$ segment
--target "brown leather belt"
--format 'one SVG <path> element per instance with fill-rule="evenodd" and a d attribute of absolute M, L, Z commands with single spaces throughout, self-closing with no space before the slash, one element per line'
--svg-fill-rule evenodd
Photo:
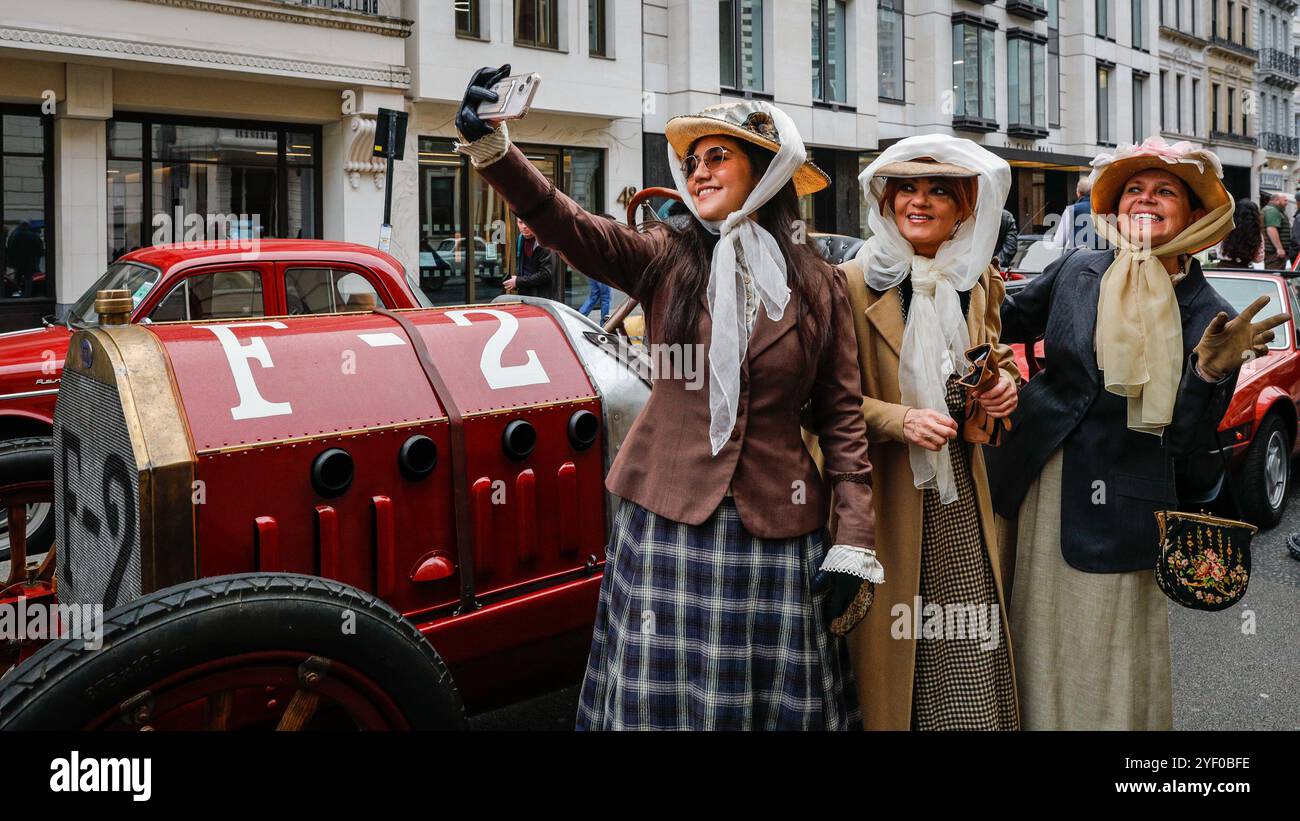
<path fill-rule="evenodd" d="M 433 363 L 423 339 L 414 325 L 405 318 L 385 308 L 375 308 L 374 312 L 390 319 L 401 327 L 410 341 L 417 358 L 436 397 L 448 416 L 451 449 L 453 500 L 460 582 L 460 605 L 455 615 L 472 612 L 478 607 L 475 597 L 474 557 L 467 459 L 467 446 L 462 413 L 456 404 L 448 387 Z"/>

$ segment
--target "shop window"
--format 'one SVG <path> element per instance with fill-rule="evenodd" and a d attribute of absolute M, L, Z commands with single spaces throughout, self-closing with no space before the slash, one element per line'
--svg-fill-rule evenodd
<path fill-rule="evenodd" d="M 319 238 L 319 130 L 269 124 L 124 115 L 108 122 L 106 174 L 109 261 L 137 248 L 171 242 L 224 241 L 244 243 L 267 238 Z"/>
<path fill-rule="evenodd" d="M 449 139 L 419 137 L 420 254 L 419 287 L 432 303 L 442 305 L 488 302 L 504 292 L 503 282 L 516 272 L 515 261 L 519 234 L 513 214 L 503 199 L 475 173 L 463 156 L 455 152 Z M 560 190 L 592 213 L 604 212 L 604 152 L 598 149 L 520 144 L 525 157 Z M 577 307 L 586 298 L 588 285 L 585 277 L 557 259 L 554 297 Z"/>
<path fill-rule="evenodd" d="M 52 220 L 52 169 L 49 153 L 50 143 L 49 120 L 34 112 L 16 108 L 0 107 L 0 298 L 51 299 L 55 296 L 52 266 L 52 245 L 49 227 Z"/>

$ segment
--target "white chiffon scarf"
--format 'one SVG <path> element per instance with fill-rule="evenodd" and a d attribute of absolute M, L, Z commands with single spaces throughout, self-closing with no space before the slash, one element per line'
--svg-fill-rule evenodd
<path fill-rule="evenodd" d="M 969 140 L 943 135 L 922 135 L 902 139 L 887 149 L 858 176 L 867 201 L 870 236 L 857 255 L 868 286 L 880 292 L 895 287 L 910 274 L 913 294 L 908 312 L 900 351 L 899 380 L 902 405 L 949 413 L 945 397 L 948 376 L 968 365 L 964 354 L 971 344 L 958 293 L 971 290 L 988 267 L 996 247 L 1003 207 L 1010 187 L 1009 163 Z M 960 165 L 978 173 L 978 192 L 974 214 L 964 219 L 953 237 L 941 245 L 933 259 L 915 255 L 911 244 L 900 235 L 892 210 L 882 211 L 880 200 L 886 180 L 875 175 L 886 164 L 923 158 Z M 943 505 L 958 499 L 947 444 L 938 452 L 909 444 L 909 454 L 915 488 L 937 490 Z"/>
<path fill-rule="evenodd" d="M 711 453 L 715 456 L 726 444 L 735 425 L 739 394 L 739 379 L 750 332 L 745 323 L 745 288 L 737 260 L 738 247 L 750 276 L 753 291 L 771 320 L 781 320 L 790 295 L 785 261 L 775 237 L 748 217 L 782 189 L 806 160 L 806 150 L 797 129 L 790 117 L 774 106 L 763 103 L 777 129 L 781 147 L 765 173 L 740 208 L 721 221 L 705 220 L 699 215 L 672 145 L 668 145 L 669 165 L 682 200 L 698 221 L 720 237 L 713 251 L 706 295 L 712 322 L 709 355 L 710 378 L 709 387 Z"/>

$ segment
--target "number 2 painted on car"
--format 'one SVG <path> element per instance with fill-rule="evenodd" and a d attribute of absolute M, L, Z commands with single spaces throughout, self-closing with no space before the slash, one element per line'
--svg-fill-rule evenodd
<path fill-rule="evenodd" d="M 489 386 L 492 390 L 549 383 L 550 379 L 533 349 L 526 349 L 527 362 L 519 365 L 503 365 L 501 361 L 504 351 L 518 331 L 519 323 L 515 316 L 507 312 L 493 309 L 464 309 L 445 312 L 455 324 L 464 327 L 472 325 L 469 314 L 484 314 L 495 318 L 499 323 L 499 327 L 489 339 L 483 350 L 480 360 L 480 368 Z"/>

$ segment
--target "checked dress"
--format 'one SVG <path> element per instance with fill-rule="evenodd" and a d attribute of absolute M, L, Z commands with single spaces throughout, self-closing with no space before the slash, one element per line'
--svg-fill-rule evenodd
<path fill-rule="evenodd" d="M 843 642 L 827 631 L 821 618 L 825 595 L 813 595 L 810 583 L 825 554 L 823 533 L 789 539 L 760 539 L 745 532 L 731 496 L 726 496 L 713 516 L 697 527 L 673 521 L 626 500 L 621 503 L 608 551 L 588 666 L 581 693 L 577 729 L 638 730 L 846 729 L 859 723 L 845 699 L 855 699 Z"/>

